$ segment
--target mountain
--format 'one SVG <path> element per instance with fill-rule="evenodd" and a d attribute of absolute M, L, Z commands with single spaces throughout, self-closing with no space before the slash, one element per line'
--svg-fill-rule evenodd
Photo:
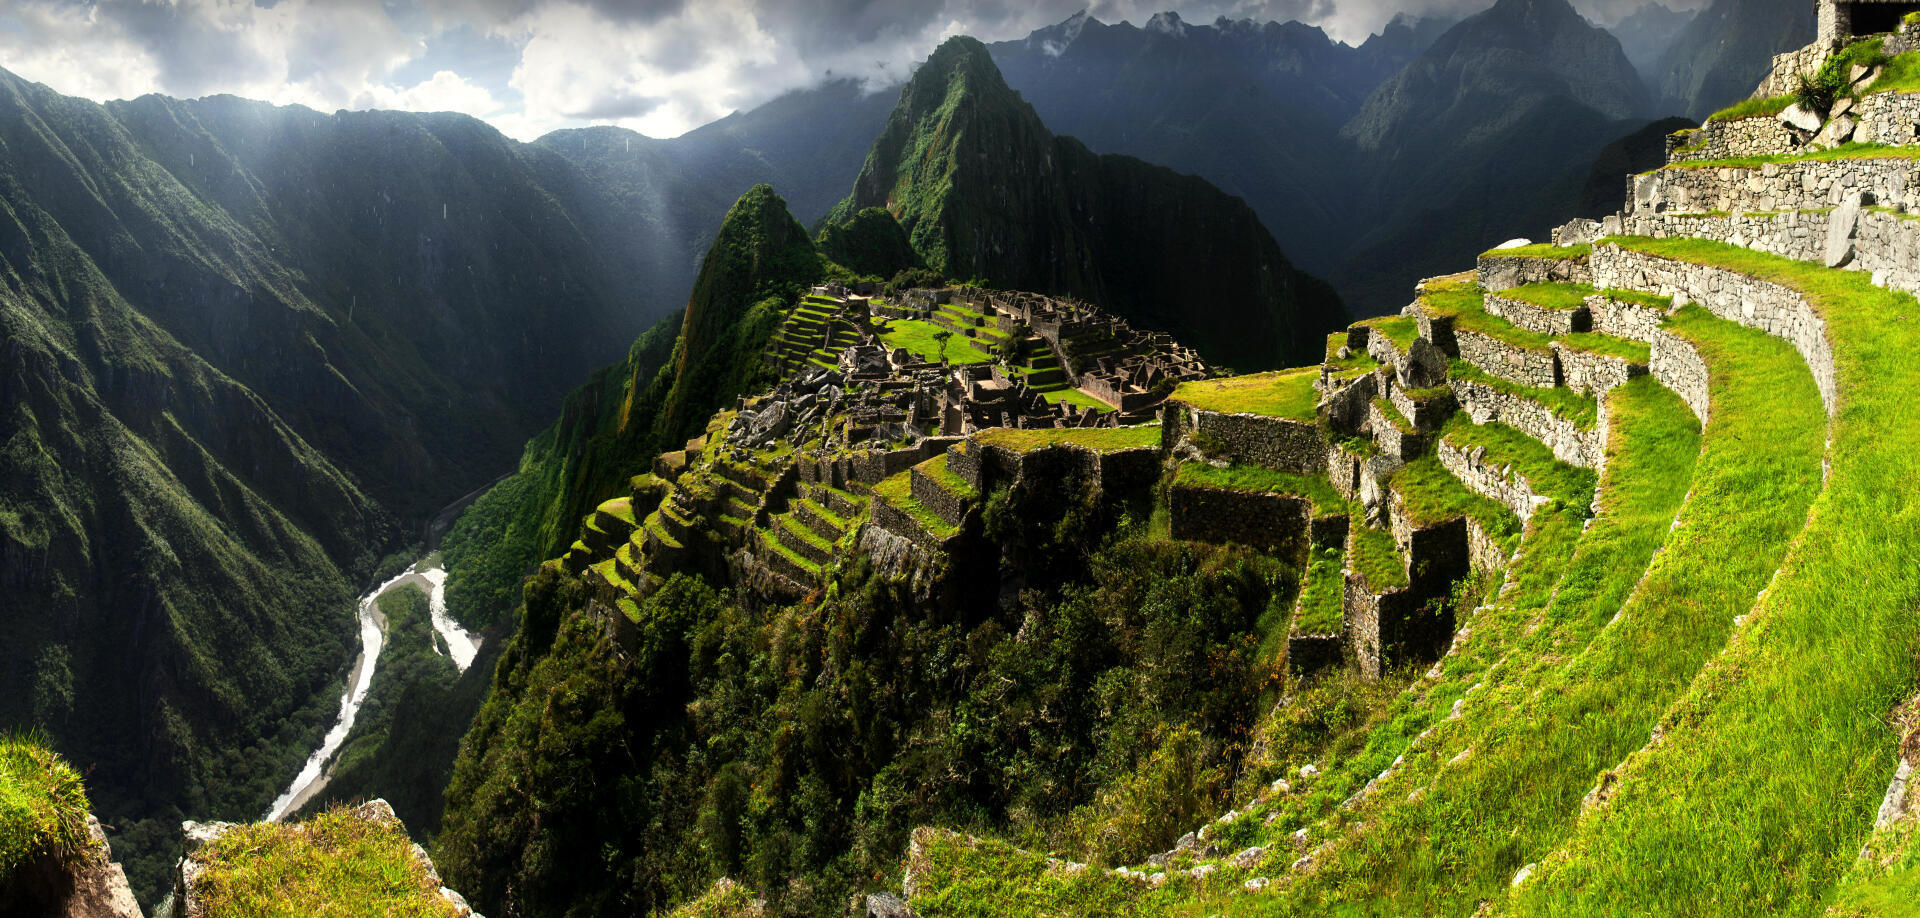
<path fill-rule="evenodd" d="M 1615 212 L 1620 209 L 1626 177 L 1651 170 L 1665 164 L 1667 138 L 1677 131 L 1696 127 L 1697 123 L 1688 119 L 1675 117 L 1654 122 L 1609 144 L 1600 151 L 1581 189 L 1576 213 L 1595 219 Z"/>
<path fill-rule="evenodd" d="M 185 101 L 155 96 L 97 105 L 0 73 L 0 329 L 0 402 L 8 453 L 0 486 L 0 728 L 37 726 L 85 772 L 136 887 L 149 902 L 163 890 L 180 818 L 257 818 L 328 726 L 353 648 L 355 595 L 412 558 L 403 553 L 441 507 L 508 472 L 590 368 L 627 357 L 631 374 L 650 376 L 660 355 L 624 344 L 688 300 L 706 245 L 738 193 L 768 174 L 811 188 L 849 185 L 870 132 L 846 142 L 838 127 L 858 123 L 862 104 L 887 112 L 844 83 L 794 95 L 671 141 L 630 138 L 595 131 L 523 145 L 464 115 L 379 112 L 321 113 L 224 97 Z M 515 595 L 525 566 L 499 573 L 495 586 Z M 711 390 L 675 394 L 706 417 Z M 821 111 L 845 109 L 850 121 L 824 127 Z"/>
<path fill-rule="evenodd" d="M 1650 0 L 1608 29 L 1619 41 L 1629 61 L 1651 88 L 1655 87 L 1661 74 L 1657 66 L 1664 53 L 1673 46 L 1684 28 L 1699 14 L 1698 10 L 1674 10 L 1654 0 Z"/>
<path fill-rule="evenodd" d="M 1083 13 L 1022 39 L 988 45 L 1008 85 L 1018 90 L 1050 129 L 1081 140 L 1095 151 L 1128 155 L 1202 177 L 1253 206 L 1288 256 L 1310 270 L 1331 270 L 1345 226 L 1358 218 L 1343 203 L 1337 184 L 1321 180 L 1344 165 L 1335 133 L 1379 83 L 1391 76 L 1445 28 L 1446 20 L 1400 17 L 1358 49 L 1331 40 L 1318 28 L 1301 24 L 1220 19 L 1210 25 L 1187 24 L 1174 13 L 1157 14 L 1145 27 L 1106 24 Z"/>
<path fill-rule="evenodd" d="M 999 286 L 1084 297 L 1151 328 L 1170 332 L 1218 362 L 1248 369 L 1277 366 L 1315 353 L 1343 310 L 1329 289 L 1294 268 L 1249 207 L 1199 179 L 1119 155 L 1097 156 L 1075 139 L 1053 136 L 1030 105 L 1006 85 L 984 44 L 959 36 L 939 47 L 910 79 L 846 198 L 826 219 L 845 224 L 863 210 L 879 206 L 893 214 L 928 267 L 953 278 L 980 278 Z"/>
<path fill-rule="evenodd" d="M 1564 0 L 1504 0 L 1453 27 L 1398 74 L 1381 85 L 1341 131 L 1358 153 L 1345 187 L 1353 208 L 1378 217 L 1350 243 L 1342 268 L 1331 276 L 1358 315 L 1398 311 L 1411 284 L 1517 234 L 1539 234 L 1572 216 L 1590 164 L 1603 146 L 1644 123 L 1638 115 L 1649 107 L 1646 89 L 1612 36 L 1588 23 Z"/>
<path fill-rule="evenodd" d="M 1666 108 L 1700 121 L 1722 108 L 1751 95 L 1771 69 L 1773 55 L 1799 49 L 1815 41 L 1814 5 L 1800 0 L 1717 0 L 1680 31 L 1670 48 L 1658 59 L 1656 91 Z"/>

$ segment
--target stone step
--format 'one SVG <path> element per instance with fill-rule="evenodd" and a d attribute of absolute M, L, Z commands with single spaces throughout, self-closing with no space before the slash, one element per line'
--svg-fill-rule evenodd
<path fill-rule="evenodd" d="M 806 526 L 791 515 L 782 515 L 773 518 L 777 537 L 781 543 L 797 554 L 816 564 L 824 565 L 832 561 L 833 554 L 831 543 L 823 540 Z"/>
<path fill-rule="evenodd" d="M 794 516 L 818 536 L 830 543 L 836 543 L 844 536 L 847 526 L 846 521 L 835 516 L 819 504 L 808 498 L 795 502 Z"/>

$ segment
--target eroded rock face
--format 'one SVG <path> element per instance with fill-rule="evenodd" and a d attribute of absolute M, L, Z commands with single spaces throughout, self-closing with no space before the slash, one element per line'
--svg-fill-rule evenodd
<path fill-rule="evenodd" d="M 70 860 L 49 855 L 26 864 L 9 880 L 0 881 L 0 914 L 44 916 L 51 918 L 144 918 L 119 864 L 113 861 L 110 847 L 98 819 L 88 816 L 88 848 Z"/>

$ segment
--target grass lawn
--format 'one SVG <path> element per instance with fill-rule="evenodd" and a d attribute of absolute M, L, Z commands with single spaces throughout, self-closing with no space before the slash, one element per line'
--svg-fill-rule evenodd
<path fill-rule="evenodd" d="M 1355 514 L 1349 529 L 1349 550 L 1352 566 L 1369 588 L 1376 592 L 1384 592 L 1407 586 L 1409 582 L 1405 565 L 1405 559 L 1391 533 L 1380 529 L 1374 529 L 1359 522 L 1360 514 Z"/>
<path fill-rule="evenodd" d="M 1346 510 L 1346 504 L 1324 475 L 1307 475 L 1273 470 L 1251 465 L 1231 465 L 1225 468 L 1217 468 L 1205 462 L 1183 462 L 1175 475 L 1174 485 L 1259 493 L 1276 493 L 1303 497 L 1313 501 L 1315 513 L 1321 515 L 1336 514 Z"/>
<path fill-rule="evenodd" d="M 1590 285 L 1565 283 L 1536 283 L 1499 291 L 1499 296 L 1549 310 L 1569 311 L 1586 307 L 1585 298 L 1597 292 Z"/>
<path fill-rule="evenodd" d="M 1784 95 L 1768 98 L 1743 100 L 1713 114 L 1706 120 L 1710 121 L 1731 121 L 1759 117 L 1774 117 L 1795 103 L 1796 97 L 1792 95 Z"/>
<path fill-rule="evenodd" d="M 946 342 L 945 356 L 948 362 L 956 365 L 992 362 L 993 356 L 972 340 L 943 327 L 922 320 L 898 319 L 892 321 L 887 330 L 880 332 L 881 340 L 890 348 L 899 347 L 930 361 L 938 360 L 941 353 L 940 343 L 933 336 L 939 332 L 952 335 Z"/>
<path fill-rule="evenodd" d="M 1481 254 L 1481 258 L 1527 258 L 1561 260 L 1582 260 L 1591 255 L 1592 245 L 1555 246 L 1550 244 L 1536 244 L 1517 248 L 1490 250 Z"/>
<path fill-rule="evenodd" d="M 1312 422 L 1316 419 L 1316 408 L 1319 396 L 1313 387 L 1319 376 L 1319 367 L 1305 368 L 1217 379 L 1184 382 L 1177 386 L 1171 398 L 1200 410 L 1231 414 L 1251 414 Z"/>
<path fill-rule="evenodd" d="M 872 493 L 875 497 L 906 513 L 935 538 L 944 540 L 956 534 L 957 528 L 947 523 L 911 495 L 911 471 L 892 476 L 873 486 Z"/>
<path fill-rule="evenodd" d="M 1081 446 L 1099 452 L 1110 452 L 1143 447 L 1157 448 L 1162 440 L 1160 424 L 1145 424 L 1130 427 L 1079 429 L 1056 428 L 1032 430 L 1008 428 L 992 429 L 975 434 L 973 439 L 983 445 L 999 446 L 1023 453 L 1050 446 L 1066 444 Z"/>
<path fill-rule="evenodd" d="M 1440 464 L 1436 456 L 1429 454 L 1409 463 L 1394 474 L 1390 486 L 1399 497 L 1408 519 L 1414 526 L 1429 526 L 1460 517 L 1469 517 L 1479 522 L 1485 532 L 1510 550 L 1521 532 L 1519 520 L 1506 506 L 1471 491 Z"/>
<path fill-rule="evenodd" d="M 1293 628 L 1294 633 L 1317 635 L 1339 633 L 1342 624 L 1345 580 L 1343 548 L 1336 546 L 1314 546 L 1310 551 L 1310 560 L 1302 581 Z"/>

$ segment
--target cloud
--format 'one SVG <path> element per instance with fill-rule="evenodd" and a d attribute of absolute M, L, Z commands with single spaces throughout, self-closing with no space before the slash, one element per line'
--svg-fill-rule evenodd
<path fill-rule="evenodd" d="M 1215 18 L 1308 21 L 1338 39 L 1357 44 L 1399 12 L 1463 15 L 1492 4 L 1488 0 L 276 0 L 0 0 L 0 65 L 69 94 L 102 100 L 157 92 L 184 97 L 229 93 L 284 104 L 304 104 L 320 110 L 375 107 L 466 112 L 524 140 L 559 127 L 611 122 L 655 136 L 670 136 L 830 77 L 865 79 L 875 89 L 897 83 L 944 38 L 964 32 L 989 41 L 1021 37 L 1085 10 L 1103 22 L 1145 25 L 1154 14 L 1171 9 L 1191 24 L 1211 23 Z M 1615 22 L 1643 0 L 1574 0 L 1595 21 Z M 1709 0 L 1669 0 L 1669 6 L 1699 7 Z"/>

